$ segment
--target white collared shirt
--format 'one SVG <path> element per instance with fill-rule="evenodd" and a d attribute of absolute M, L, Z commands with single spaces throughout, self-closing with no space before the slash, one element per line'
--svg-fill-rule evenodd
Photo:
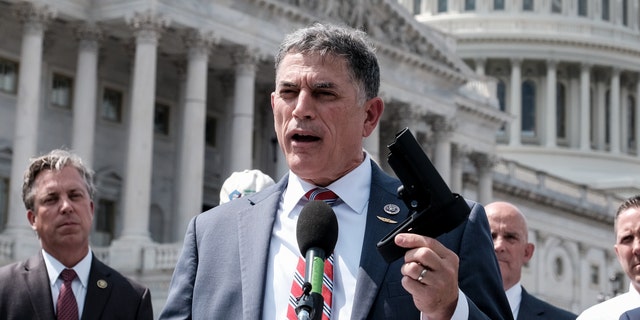
<path fill-rule="evenodd" d="M 521 284 L 522 283 L 518 282 L 513 286 L 505 291 L 513 316 L 514 320 L 517 319 L 522 297 L 522 289 Z"/>
<path fill-rule="evenodd" d="M 72 288 L 78 307 L 78 314 L 81 319 L 87 291 L 88 280 L 91 266 L 92 254 L 90 247 L 88 253 L 85 257 L 72 268 L 76 272 L 77 276 L 72 283 Z M 50 282 L 53 301 L 54 313 L 57 312 L 57 301 L 63 280 L 59 278 L 60 273 L 66 268 L 64 265 L 55 258 L 49 254 L 43 249 L 42 252 Z"/>
<path fill-rule="evenodd" d="M 339 196 L 341 200 L 332 207 L 336 215 L 339 227 L 338 238 L 334 252 L 334 283 L 332 313 L 332 320 L 349 319 L 351 314 L 362 247 L 362 241 L 348 241 L 352 239 L 363 239 L 366 223 L 366 213 L 368 204 L 371 179 L 371 164 L 370 159 L 367 154 L 364 161 L 356 168 L 327 187 Z M 263 319 L 285 319 L 288 306 L 288 299 L 295 270 L 300 253 L 298 247 L 296 236 L 296 229 L 297 219 L 304 205 L 300 200 L 306 192 L 316 187 L 302 180 L 290 171 L 287 188 L 281 197 L 271 238 L 265 295 Z M 354 190 L 366 190 L 366 192 L 354 192 Z"/>

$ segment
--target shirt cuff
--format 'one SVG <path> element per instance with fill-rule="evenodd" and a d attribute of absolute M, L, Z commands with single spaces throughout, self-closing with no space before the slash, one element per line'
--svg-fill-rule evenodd
<path fill-rule="evenodd" d="M 469 317 L 469 307 L 467 299 L 464 293 L 459 289 L 458 290 L 458 299 L 456 307 L 454 313 L 451 318 L 451 320 L 467 320 Z M 429 320 L 429 318 L 421 313 L 421 320 Z"/>

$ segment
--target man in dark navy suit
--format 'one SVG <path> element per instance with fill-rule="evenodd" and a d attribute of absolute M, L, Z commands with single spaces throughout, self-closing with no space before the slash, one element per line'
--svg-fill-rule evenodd
<path fill-rule="evenodd" d="M 514 319 L 519 320 L 549 319 L 560 320 L 576 319 L 577 315 L 554 306 L 529 294 L 520 283 L 522 267 L 531 259 L 534 251 L 534 244 L 528 242 L 528 232 L 526 220 L 522 212 L 513 204 L 506 202 L 492 202 L 485 207 L 491 230 L 495 251 L 501 271 L 503 286 L 511 307 Z"/>

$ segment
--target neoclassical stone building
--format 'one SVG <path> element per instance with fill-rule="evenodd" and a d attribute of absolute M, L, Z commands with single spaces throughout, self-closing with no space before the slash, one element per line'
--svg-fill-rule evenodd
<path fill-rule="evenodd" d="M 532 237 L 538 248 L 537 257 L 527 269 L 526 285 L 534 293 L 577 312 L 594 303 L 599 292 L 610 292 L 609 273 L 620 271 L 611 249 L 612 213 L 621 195 L 574 179 L 570 175 L 535 167 L 557 154 L 570 154 L 569 125 L 566 140 L 557 139 L 555 145 L 529 145 L 529 141 L 545 141 L 533 134 L 511 139 L 519 118 L 506 97 L 511 97 L 508 78 L 496 76 L 490 56 L 475 66 L 476 57 L 459 51 L 464 45 L 455 32 L 445 33 L 424 24 L 424 15 L 413 16 L 402 4 L 428 12 L 429 7 L 390 0 L 305 2 L 292 0 L 186 1 L 154 0 L 70 0 L 0 1 L 0 173 L 0 264 L 6 264 L 34 254 L 39 246 L 28 225 L 20 196 L 22 174 L 29 158 L 60 146 L 75 150 L 95 169 L 98 189 L 92 248 L 102 260 L 151 287 L 156 313 L 161 309 L 188 219 L 217 204 L 220 185 L 231 172 L 255 167 L 278 179 L 287 171 L 274 134 L 269 98 L 274 86 L 273 56 L 285 33 L 319 20 L 331 21 L 366 30 L 376 42 L 382 73 L 381 94 L 387 107 L 379 128 L 365 142 L 366 149 L 386 170 L 386 146 L 400 129 L 409 126 L 453 190 L 484 204 L 499 198 L 514 201 L 531 212 Z M 597 144 L 584 154 L 597 155 L 609 167 L 635 162 L 631 147 L 615 153 L 598 149 Z M 579 86 L 567 79 L 566 108 L 570 109 L 569 94 Z M 556 63 L 555 79 L 564 79 L 563 62 Z M 532 79 L 537 89 L 544 80 L 546 73 Z M 520 74 L 527 76 L 527 58 L 523 58 Z M 606 165 L 584 169 L 589 175 Z M 609 57 L 601 47 L 602 61 Z"/>
<path fill-rule="evenodd" d="M 497 96 L 500 108 L 512 116 L 513 120 L 499 130 L 497 137 L 497 155 L 515 166 L 525 166 L 535 170 L 538 183 L 549 183 L 548 176 L 560 177 L 580 187 L 573 194 L 574 200 L 585 197 L 584 188 L 605 191 L 624 198 L 638 193 L 640 186 L 640 113 L 638 108 L 640 92 L 640 9 L 638 1 L 618 0 L 465 0 L 442 0 L 436 1 L 400 0 L 402 4 L 415 15 L 417 20 L 438 30 L 455 45 L 455 53 L 480 75 L 485 75 L 497 80 Z M 538 251 L 524 284 L 550 299 L 545 290 L 554 285 L 562 291 L 576 283 L 587 285 L 573 289 L 573 302 L 569 305 L 570 292 L 556 301 L 566 306 L 576 303 L 582 307 L 602 292 L 612 292 L 615 288 L 604 289 L 602 284 L 621 285 L 607 280 L 616 264 L 612 248 L 613 238 L 594 229 L 597 220 L 608 222 L 608 218 L 596 217 L 590 222 L 570 203 L 503 184 L 497 171 L 511 170 L 498 164 L 494 181 L 495 198 L 520 202 L 531 221 L 531 234 L 537 243 Z M 561 266 L 568 271 L 567 278 L 554 278 L 543 267 L 555 255 L 547 249 L 557 252 L 564 251 Z M 543 172 L 547 174 L 546 182 L 540 176 Z"/>

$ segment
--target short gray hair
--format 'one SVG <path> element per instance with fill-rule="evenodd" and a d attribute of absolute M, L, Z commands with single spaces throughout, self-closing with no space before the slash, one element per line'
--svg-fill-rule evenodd
<path fill-rule="evenodd" d="M 300 29 L 286 36 L 281 44 L 278 52 L 275 57 L 275 68 L 276 72 L 285 56 L 290 53 L 316 53 L 322 56 L 332 55 L 346 58 L 350 73 L 357 87 L 367 100 L 378 96 L 380 81 L 380 71 L 374 47 L 369 38 L 365 32 L 347 27 L 320 23 L 318 22 L 308 27 Z"/>
<path fill-rule="evenodd" d="M 71 166 L 78 170 L 78 171 L 83 178 L 90 198 L 92 201 L 95 193 L 95 188 L 93 180 L 94 172 L 85 165 L 79 156 L 66 150 L 58 149 L 54 149 L 48 153 L 39 157 L 30 159 L 30 164 L 24 174 L 22 193 L 23 202 L 27 210 L 34 210 L 34 204 L 35 191 L 33 187 L 35 180 L 40 173 L 45 170 L 52 170 L 59 171 L 67 166 Z"/>

